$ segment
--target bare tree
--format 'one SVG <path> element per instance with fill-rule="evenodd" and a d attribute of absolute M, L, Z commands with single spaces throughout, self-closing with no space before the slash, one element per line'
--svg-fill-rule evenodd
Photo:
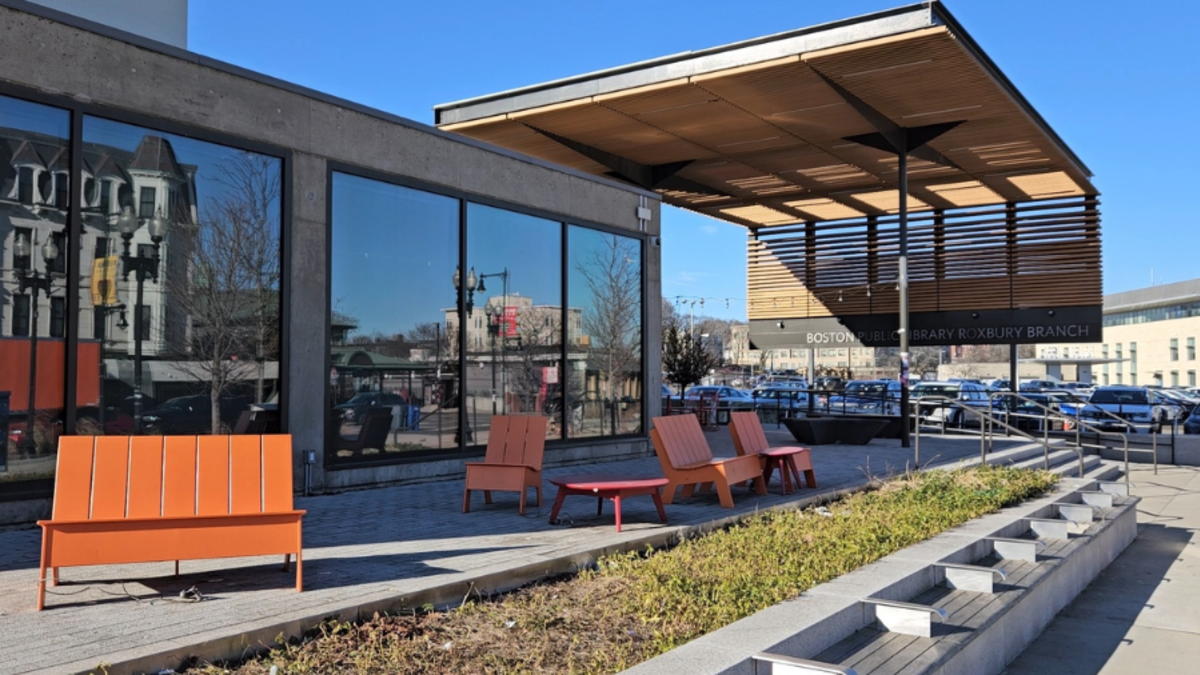
<path fill-rule="evenodd" d="M 589 359 L 600 371 L 601 396 L 609 406 L 614 406 L 619 398 L 626 380 L 636 375 L 636 366 L 641 360 L 640 256 L 635 241 L 613 235 L 605 238 L 605 246 L 593 251 L 589 258 L 576 266 L 592 296 L 592 306 L 582 316 L 583 333 L 588 337 L 590 349 Z"/>
<path fill-rule="evenodd" d="M 280 306 L 280 280 L 279 203 L 281 192 L 281 174 L 278 159 L 242 152 L 219 163 L 212 179 L 217 185 L 216 194 L 199 208 L 199 224 L 178 226 L 186 230 L 175 237 L 181 243 L 172 253 L 187 258 L 186 273 L 167 278 L 168 311 L 180 312 L 185 318 L 183 339 L 168 340 L 168 345 L 182 352 L 184 368 L 208 384 L 211 403 L 211 432 L 221 433 L 220 399 L 236 383 L 256 379 L 256 394 L 260 402 L 265 395 L 265 367 L 268 360 L 278 361 L 278 322 Z"/>

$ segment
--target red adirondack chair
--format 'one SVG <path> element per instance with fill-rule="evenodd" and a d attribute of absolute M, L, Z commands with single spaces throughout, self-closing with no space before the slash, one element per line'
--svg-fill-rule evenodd
<path fill-rule="evenodd" d="M 492 504 L 491 491 L 516 491 L 520 493 L 519 512 L 524 516 L 527 490 L 531 487 L 536 491 L 537 506 L 541 505 L 542 465 L 548 418 L 543 416 L 528 415 L 504 416 L 492 416 L 489 431 L 488 442 L 484 462 L 467 463 L 463 505 L 463 513 L 469 512 L 471 490 L 484 490 L 485 504 Z"/>

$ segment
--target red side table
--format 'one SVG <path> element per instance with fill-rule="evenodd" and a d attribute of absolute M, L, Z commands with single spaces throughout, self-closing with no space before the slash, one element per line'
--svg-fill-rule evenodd
<path fill-rule="evenodd" d="M 666 523 L 667 519 L 661 498 L 661 489 L 668 484 L 667 478 L 643 478 L 598 474 L 564 476 L 550 479 L 550 483 L 559 487 L 548 519 L 552 522 L 556 520 L 566 496 L 573 495 L 597 496 L 597 515 L 602 515 L 603 499 L 611 499 L 614 504 L 616 531 L 621 532 L 621 499 L 625 497 L 647 495 L 652 497 L 662 522 Z"/>

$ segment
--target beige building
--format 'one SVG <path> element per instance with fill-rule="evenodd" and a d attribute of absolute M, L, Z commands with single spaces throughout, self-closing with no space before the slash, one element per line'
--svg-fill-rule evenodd
<path fill-rule="evenodd" d="M 1195 345 L 1200 334 L 1200 278 L 1108 295 L 1104 298 L 1103 342 L 1099 343 L 1038 345 L 1038 360 L 1046 364 L 1048 376 L 1054 377 L 1074 363 L 1090 360 L 1092 380 L 1097 384 L 1153 385 L 1191 387 L 1197 386 L 1197 372 L 1200 368 Z M 1080 366 L 1079 380 L 1085 380 L 1084 367 Z"/>

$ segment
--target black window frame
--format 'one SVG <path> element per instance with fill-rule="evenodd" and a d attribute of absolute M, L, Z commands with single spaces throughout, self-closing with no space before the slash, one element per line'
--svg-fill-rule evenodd
<path fill-rule="evenodd" d="M 31 295 L 25 294 L 14 294 L 11 296 L 12 302 L 12 310 L 10 332 L 11 336 L 16 337 L 30 337 L 31 311 Z"/>

